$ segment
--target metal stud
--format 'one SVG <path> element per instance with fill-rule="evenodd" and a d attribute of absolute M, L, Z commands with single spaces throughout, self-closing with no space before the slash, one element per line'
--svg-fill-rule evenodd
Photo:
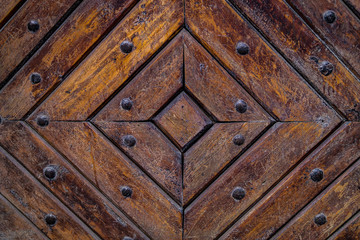
<path fill-rule="evenodd" d="M 38 21 L 35 20 L 31 20 L 31 22 L 30 20 L 27 26 L 29 31 L 34 33 L 38 31 L 40 27 Z"/>
<path fill-rule="evenodd" d="M 126 40 L 122 42 L 120 46 L 120 48 L 122 52 L 127 54 L 131 52 L 132 51 L 134 46 L 132 42 L 128 41 L 127 42 Z"/>
<path fill-rule="evenodd" d="M 326 76 L 330 75 L 333 71 L 334 69 L 333 65 L 329 62 L 328 61 L 324 61 L 320 63 L 318 68 L 321 73 Z"/>
<path fill-rule="evenodd" d="M 124 240 L 133 240 L 133 238 L 125 236 L 123 239 Z"/>
<path fill-rule="evenodd" d="M 133 196 L 132 195 L 132 190 L 131 188 L 127 186 L 123 186 L 122 188 L 121 186 L 121 192 L 122 194 L 125 198 Z"/>
<path fill-rule="evenodd" d="M 238 100 L 235 104 L 236 111 L 238 111 L 240 113 L 245 113 L 247 110 L 247 104 L 246 102 L 242 100 Z"/>
<path fill-rule="evenodd" d="M 314 221 L 316 224 L 320 226 L 321 225 L 325 224 L 327 222 L 327 218 L 326 218 L 325 214 L 321 213 L 319 214 L 314 217 Z"/>
<path fill-rule="evenodd" d="M 249 53 L 250 48 L 249 48 L 248 44 L 247 44 L 243 42 L 238 42 L 236 48 L 237 53 L 241 55 L 245 55 Z"/>
<path fill-rule="evenodd" d="M 325 11 L 323 15 L 323 19 L 328 23 L 330 24 L 335 22 L 336 18 L 336 14 L 335 12 L 331 10 L 326 10 L 328 11 Z"/>
<path fill-rule="evenodd" d="M 122 99 L 121 103 L 121 107 L 125 110 L 130 110 L 132 108 L 133 104 L 133 103 L 129 98 L 126 98 Z"/>
<path fill-rule="evenodd" d="M 42 79 L 41 78 L 40 74 L 38 73 L 32 73 L 30 76 L 30 82 L 31 80 L 32 84 L 36 84 L 40 83 Z"/>
<path fill-rule="evenodd" d="M 243 144 L 245 141 L 245 139 L 243 135 L 239 134 L 237 135 L 233 138 L 233 142 L 234 144 L 239 146 Z"/>
<path fill-rule="evenodd" d="M 49 117 L 45 115 L 39 115 L 37 118 L 37 124 L 42 127 L 48 126 L 49 124 Z"/>
<path fill-rule="evenodd" d="M 47 225 L 51 227 L 55 225 L 57 221 L 57 218 L 54 214 L 50 213 L 45 216 L 45 221 Z"/>
<path fill-rule="evenodd" d="M 52 181 L 56 179 L 57 175 L 57 171 L 55 167 L 55 166 L 50 165 L 50 166 L 45 167 L 43 170 L 43 174 L 46 179 L 50 181 Z"/>
<path fill-rule="evenodd" d="M 320 168 L 317 168 L 313 169 L 310 173 L 310 177 L 314 182 L 318 182 L 322 180 L 324 175 L 323 170 L 319 169 Z"/>
<path fill-rule="evenodd" d="M 123 137 L 122 140 L 124 145 L 130 147 L 131 147 L 135 146 L 136 142 L 136 138 L 134 136 L 130 135 L 127 135 Z"/>
<path fill-rule="evenodd" d="M 246 192 L 244 188 L 240 187 L 236 187 L 232 192 L 231 196 L 236 200 L 238 201 L 244 198 L 246 194 Z"/>

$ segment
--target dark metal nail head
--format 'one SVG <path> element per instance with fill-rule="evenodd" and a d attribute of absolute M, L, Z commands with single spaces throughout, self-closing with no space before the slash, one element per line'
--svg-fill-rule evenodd
<path fill-rule="evenodd" d="M 57 175 L 57 171 L 55 167 L 53 166 L 48 166 L 44 168 L 43 171 L 44 176 L 47 180 L 52 181 L 56 179 Z"/>
<path fill-rule="evenodd" d="M 250 48 L 249 48 L 248 44 L 247 44 L 243 42 L 238 42 L 236 48 L 237 53 L 241 55 L 245 55 L 249 53 Z"/>
<path fill-rule="evenodd" d="M 38 22 L 39 21 L 34 20 L 30 20 L 32 21 L 29 21 L 28 25 L 28 29 L 29 31 L 34 33 L 38 31 L 40 27 L 40 26 Z"/>
<path fill-rule="evenodd" d="M 327 222 L 327 218 L 326 218 L 325 214 L 321 213 L 317 215 L 316 215 L 314 219 L 314 222 L 318 225 L 320 226 L 321 225 L 325 224 Z"/>
<path fill-rule="evenodd" d="M 332 10 L 329 10 L 325 11 L 323 15 L 323 19 L 328 23 L 330 24 L 335 22 L 336 18 L 336 13 Z"/>
<path fill-rule="evenodd" d="M 232 197 L 236 200 L 240 200 L 244 198 L 246 194 L 246 192 L 244 188 L 240 187 L 236 187 L 232 192 Z"/>
<path fill-rule="evenodd" d="M 125 110 L 130 110 L 132 108 L 133 104 L 133 103 L 129 98 L 126 98 L 122 99 L 121 103 L 121 107 Z"/>
<path fill-rule="evenodd" d="M 246 112 L 248 107 L 247 108 L 247 104 L 246 102 L 242 100 L 238 100 L 235 104 L 236 111 L 238 111 L 240 113 L 244 113 Z"/>
<path fill-rule="evenodd" d="M 120 48 L 122 52 L 127 54 L 131 52 L 132 52 L 134 46 L 132 42 L 128 41 L 124 40 L 126 41 L 124 41 L 121 43 Z"/>
<path fill-rule="evenodd" d="M 124 240 L 133 240 L 133 238 L 125 236 L 123 239 Z"/>
<path fill-rule="evenodd" d="M 52 227 L 53 226 L 56 224 L 57 220 L 57 218 L 54 214 L 50 213 L 45 216 L 45 221 L 47 225 Z"/>
<path fill-rule="evenodd" d="M 36 84 L 40 83 L 42 79 L 41 78 L 40 74 L 38 73 L 33 73 L 30 75 L 30 79 L 32 83 L 32 84 Z"/>
<path fill-rule="evenodd" d="M 42 127 L 48 126 L 49 124 L 49 117 L 45 115 L 39 115 L 37 118 L 37 124 Z"/>
<path fill-rule="evenodd" d="M 133 196 L 132 195 L 132 189 L 130 187 L 124 186 L 125 187 L 121 187 L 121 192 L 122 194 L 125 198 Z"/>
<path fill-rule="evenodd" d="M 233 138 L 233 142 L 234 144 L 239 146 L 243 144 L 245 141 L 245 139 L 243 135 L 239 134 L 237 135 Z"/>
<path fill-rule="evenodd" d="M 328 61 L 324 61 L 319 64 L 319 70 L 322 74 L 326 76 L 330 75 L 333 71 L 334 70 L 334 66 L 329 62 Z"/>
<path fill-rule="evenodd" d="M 122 140 L 123 140 L 123 144 L 126 146 L 131 147 L 135 146 L 136 142 L 136 138 L 134 136 L 130 135 L 125 135 L 127 136 L 124 136 Z"/>
<path fill-rule="evenodd" d="M 310 173 L 310 178 L 315 182 L 319 182 L 323 179 L 324 175 L 324 174 L 323 170 L 319 169 L 320 168 L 317 168 L 313 169 Z"/>

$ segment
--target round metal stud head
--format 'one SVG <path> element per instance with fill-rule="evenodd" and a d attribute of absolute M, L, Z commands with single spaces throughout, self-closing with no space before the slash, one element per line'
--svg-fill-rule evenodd
<path fill-rule="evenodd" d="M 121 107 L 125 110 L 130 110 L 132 108 L 133 104 L 133 103 L 129 98 L 126 98 L 122 99 L 121 103 Z"/>
<path fill-rule="evenodd" d="M 122 42 L 120 46 L 120 48 L 122 52 L 127 54 L 131 52 L 132 51 L 134 46 L 132 42 L 128 41 L 127 42 L 126 40 Z"/>
<path fill-rule="evenodd" d="M 130 147 L 131 147 L 135 146 L 136 142 L 136 138 L 134 136 L 130 135 L 127 135 L 123 137 L 122 140 L 124 145 Z"/>
<path fill-rule="evenodd" d="M 133 196 L 132 195 L 132 189 L 130 187 L 124 186 L 125 187 L 121 187 L 121 192 L 122 194 L 125 198 Z"/>
<path fill-rule="evenodd" d="M 52 227 L 53 226 L 56 224 L 57 220 L 57 218 L 54 214 L 50 213 L 45 216 L 45 221 L 47 225 Z"/>
<path fill-rule="evenodd" d="M 245 197 L 246 193 L 245 189 L 241 187 L 236 187 L 232 192 L 231 196 L 236 200 L 238 201 L 239 200 L 243 199 Z"/>
<path fill-rule="evenodd" d="M 123 239 L 124 240 L 133 240 L 133 238 L 125 236 Z"/>
<path fill-rule="evenodd" d="M 328 10 L 323 13 L 323 18 L 326 22 L 330 24 L 335 22 L 336 18 L 336 14 L 335 12 L 331 10 Z"/>
<path fill-rule="evenodd" d="M 235 104 L 236 111 L 240 113 L 245 113 L 247 110 L 247 104 L 246 102 L 242 100 L 238 100 Z"/>
<path fill-rule="evenodd" d="M 328 76 L 329 75 L 333 72 L 334 68 L 332 64 L 331 63 L 327 61 L 324 61 L 319 64 L 319 70 L 324 76 Z"/>
<path fill-rule="evenodd" d="M 48 126 L 49 124 L 49 117 L 45 115 L 39 115 L 36 120 L 37 120 L 37 124 L 42 127 Z"/>
<path fill-rule="evenodd" d="M 243 144 L 245 141 L 245 139 L 243 135 L 239 134 L 237 135 L 233 138 L 233 142 L 234 144 L 239 146 Z"/>
<path fill-rule="evenodd" d="M 32 73 L 30 76 L 30 82 L 31 80 L 32 84 L 36 84 L 40 83 L 42 79 L 41 78 L 40 74 L 38 73 Z"/>
<path fill-rule="evenodd" d="M 327 218 L 326 218 L 325 214 L 321 213 L 319 214 L 314 217 L 314 221 L 316 224 L 320 226 L 321 225 L 325 224 L 327 222 Z"/>
<path fill-rule="evenodd" d="M 244 55 L 248 54 L 250 49 L 248 45 L 246 43 L 242 42 L 238 42 L 236 46 L 236 50 L 238 54 L 243 55 Z"/>
<path fill-rule="evenodd" d="M 317 168 L 313 169 L 310 173 L 310 177 L 314 182 L 318 182 L 322 180 L 324 176 L 323 170 L 319 169 L 320 168 Z"/>
<path fill-rule="evenodd" d="M 28 27 L 27 25 L 29 31 L 34 33 L 38 31 L 40 27 L 39 23 L 37 23 L 39 22 L 35 20 L 31 20 L 30 22 L 29 20 Z"/>
<path fill-rule="evenodd" d="M 57 175 L 57 171 L 55 167 L 53 166 L 48 166 L 43 169 L 43 174 L 46 179 L 50 181 L 52 181 L 56 179 Z"/>

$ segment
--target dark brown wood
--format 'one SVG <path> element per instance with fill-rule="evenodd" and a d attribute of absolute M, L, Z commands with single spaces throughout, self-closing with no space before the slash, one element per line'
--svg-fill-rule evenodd
<path fill-rule="evenodd" d="M 359 212 L 354 216 L 343 226 L 333 235 L 328 239 L 333 240 L 335 240 L 333 239 L 340 240 L 356 240 L 360 239 L 360 212 Z"/>
<path fill-rule="evenodd" d="M 5 18 L 9 17 L 9 15 L 11 12 L 21 0 L 4 0 L 1 2 L 0 15 L 0 26 L 4 24 L 3 22 L 5 19 Z"/>

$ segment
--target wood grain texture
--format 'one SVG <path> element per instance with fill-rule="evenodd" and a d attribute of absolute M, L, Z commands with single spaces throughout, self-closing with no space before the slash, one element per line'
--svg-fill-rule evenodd
<path fill-rule="evenodd" d="M 64 83 L 59 86 L 56 90 L 35 113 L 43 112 L 49 115 L 51 119 L 58 120 L 85 120 L 93 112 L 119 87 L 152 55 L 177 31 L 183 22 L 183 2 L 180 0 L 152 0 L 150 1 L 141 1 L 115 28 L 110 34 L 72 73 Z M 120 51 L 120 45 L 124 40 L 133 42 L 134 47 L 133 51 L 127 54 Z"/>
<path fill-rule="evenodd" d="M 60 0 L 56 1 L 46 0 L 28 0 L 19 10 L 4 27 L 0 32 L 0 82 L 3 82 L 5 79 L 24 58 L 56 23 L 65 13 L 76 0 Z M 28 29 L 28 23 L 32 20 L 37 20 L 40 26 L 36 32 L 30 32 Z"/>
<path fill-rule="evenodd" d="M 8 16 L 11 12 L 21 0 L 3 0 L 1 1 L 0 16 L 0 25 L 2 25 L 5 18 L 9 17 Z"/>
<path fill-rule="evenodd" d="M 184 203 L 186 203 L 201 189 L 207 184 L 233 159 L 251 142 L 264 130 L 269 123 L 267 122 L 248 122 L 246 123 L 217 123 L 197 142 L 187 151 L 184 154 L 184 187 L 183 191 L 184 197 Z M 233 139 L 237 134 L 241 134 L 245 140 L 243 144 L 239 146 L 234 144 Z"/>
<path fill-rule="evenodd" d="M 25 170 L 0 148 L 0 173 L 2 177 L 0 187 L 0 193 L 10 201 L 47 236 L 51 239 L 98 239 L 93 233 L 89 232 L 87 227 L 64 206 L 57 200 L 31 176 Z M 50 213 L 54 214 L 57 218 L 56 224 L 52 227 L 48 226 L 45 221 L 45 216 Z"/>
<path fill-rule="evenodd" d="M 194 40 L 189 34 L 186 34 L 184 39 L 185 67 L 185 84 L 187 89 L 204 105 L 206 109 L 214 115 L 218 121 L 257 121 L 270 119 L 270 117 L 234 79 L 223 69 L 219 66 L 215 59 L 212 58 L 201 45 Z M 236 111 L 235 105 L 238 100 L 242 100 L 246 102 L 247 106 L 246 112 L 240 113 Z"/>
<path fill-rule="evenodd" d="M 86 173 L 87 177 L 104 193 L 116 203 L 120 208 L 124 210 L 131 219 L 136 219 L 137 224 L 154 239 L 181 239 L 181 214 L 180 207 L 173 201 L 131 161 L 113 145 L 96 129 L 90 123 L 84 122 L 51 122 L 48 126 L 44 128 L 32 123 L 36 130 L 57 149 L 69 159 L 81 172 Z M 124 186 L 130 187 L 132 191 L 131 197 L 126 197 L 122 195 L 121 191 Z"/>
<path fill-rule="evenodd" d="M 279 232 L 275 235 L 273 239 L 326 239 L 327 237 L 360 209 L 360 160 L 358 160 L 356 164 L 349 169 L 343 174 L 320 195 L 315 199 Z M 327 222 L 324 224 L 319 226 L 314 221 L 314 217 L 322 212 L 326 216 Z"/>
<path fill-rule="evenodd" d="M 359 212 L 353 216 L 351 220 L 343 226 L 333 235 L 328 239 L 331 240 L 359 240 L 360 238 L 360 212 Z"/>
<path fill-rule="evenodd" d="M 133 0 L 125 0 L 121 1 L 115 0 L 110 0 L 105 2 L 101 0 L 85 0 L 69 17 L 53 35 L 19 71 L 4 88 L 0 91 L 0 115 L 5 118 L 10 119 L 20 119 L 46 94 L 56 85 L 63 80 L 63 77 L 71 68 L 114 22 L 120 16 L 131 6 L 137 1 Z M 37 84 L 31 84 L 30 77 L 34 72 L 40 74 L 42 81 Z"/>
<path fill-rule="evenodd" d="M 296 163 L 330 131 L 333 127 L 324 128 L 320 124 L 314 123 L 276 123 L 247 151 L 191 204 L 185 211 L 185 239 L 197 238 L 200 239 L 211 239 L 215 238 L 246 209 Z M 233 190 L 237 187 L 241 187 L 245 189 L 246 193 L 245 197 L 239 201 L 234 200 L 231 195 Z"/>
<path fill-rule="evenodd" d="M 151 175 L 156 179 L 159 184 L 163 186 L 176 198 L 178 202 L 182 202 L 182 167 L 181 152 L 151 123 L 134 123 L 112 122 L 96 122 L 96 123 L 106 135 L 110 137 L 125 153 L 133 159 Z M 136 142 L 135 146 L 131 147 L 126 146 L 123 141 L 123 137 L 127 135 L 135 136 Z"/>
<path fill-rule="evenodd" d="M 47 144 L 24 123 L 16 122 L 5 122 L 0 127 L 0 145 L 2 146 L 19 161 L 40 181 L 54 194 L 72 210 L 95 231 L 103 238 L 108 238 L 112 239 L 121 238 L 128 236 L 138 239 L 147 239 L 147 237 L 131 223 L 127 217 L 117 209 L 103 196 L 72 166 Z M 44 176 L 43 171 L 46 166 L 54 166 L 57 170 L 57 176 L 55 181 L 48 181 Z"/>
<path fill-rule="evenodd" d="M 360 120 L 360 105 L 358 104 L 360 100 L 360 83 L 338 60 L 324 44 L 313 33 L 297 15 L 288 7 L 284 1 L 278 0 L 234 0 L 234 4 L 252 20 L 267 36 L 271 41 L 309 80 L 314 86 L 342 112 L 348 119 L 357 121 Z M 329 61 L 334 67 L 333 73 L 325 77 L 319 70 L 319 65 L 324 61 Z M 341 38 L 345 38 L 342 33 Z"/>
<path fill-rule="evenodd" d="M 347 8 L 341 1 L 331 0 L 321 0 L 317 1 L 305 0 L 306 1 L 292 0 L 288 1 L 290 5 L 301 12 L 300 14 L 305 18 L 316 31 L 321 33 L 329 44 L 332 45 L 334 50 L 342 56 L 348 63 L 352 65 L 353 69 L 360 75 L 360 60 L 358 56 L 360 55 L 360 45 L 359 41 L 360 35 L 360 22 Z M 331 10 L 335 12 L 336 16 L 336 19 L 334 23 L 328 23 L 323 19 L 323 15 L 327 10 Z"/>
<path fill-rule="evenodd" d="M 193 1 L 185 0 L 186 22 L 191 32 L 200 39 L 201 43 L 215 55 L 222 63 L 227 68 L 236 76 L 237 80 L 243 82 L 256 97 L 272 112 L 281 120 L 286 121 L 324 121 L 333 120 L 337 118 L 334 113 L 315 93 L 311 91 L 307 85 L 257 34 L 228 4 L 225 0 L 203 1 Z M 248 55 L 241 55 L 236 52 L 236 47 L 238 42 L 245 42 L 249 45 L 250 51 Z"/>
<path fill-rule="evenodd" d="M 243 217 L 220 238 L 223 239 L 266 239 L 270 237 L 295 214 L 318 194 L 351 164 L 357 160 L 360 156 L 360 123 L 348 123 L 342 126 L 323 143 L 297 167 L 273 190 L 247 214 Z M 310 177 L 310 172 L 316 168 L 322 169 L 325 177 L 319 182 L 312 181 Z"/>
<path fill-rule="evenodd" d="M 360 2 L 357 0 L 343 0 L 343 2 L 344 2 L 353 10 L 356 15 L 360 18 Z"/>
<path fill-rule="evenodd" d="M 155 114 L 160 107 L 166 103 L 169 98 L 177 92 L 182 85 L 183 79 L 182 73 L 183 63 L 183 37 L 181 32 L 180 35 L 177 37 L 143 70 L 123 89 L 118 93 L 110 103 L 103 108 L 95 118 L 96 121 L 111 121 L 126 120 L 130 121 L 147 120 Z M 130 110 L 126 110 L 121 107 L 121 103 L 124 98 L 128 98 L 134 103 Z"/>
<path fill-rule="evenodd" d="M 0 194 L 0 239 L 22 240 L 25 239 L 33 240 L 40 239 L 49 239 L 43 234 L 27 219 L 7 200 Z"/>

